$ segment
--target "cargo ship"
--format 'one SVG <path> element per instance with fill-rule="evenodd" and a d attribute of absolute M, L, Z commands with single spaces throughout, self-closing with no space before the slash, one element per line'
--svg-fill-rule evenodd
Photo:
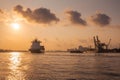
<path fill-rule="evenodd" d="M 42 42 L 36 39 L 32 41 L 32 44 L 29 50 L 31 53 L 44 53 L 45 51 L 44 45 L 43 47 L 40 43 Z"/>

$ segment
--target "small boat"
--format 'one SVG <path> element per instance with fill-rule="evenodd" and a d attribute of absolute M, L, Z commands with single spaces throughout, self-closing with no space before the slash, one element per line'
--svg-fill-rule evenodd
<path fill-rule="evenodd" d="M 85 48 L 81 46 L 77 47 L 79 48 L 69 49 L 67 50 L 68 52 L 73 53 L 83 53 L 85 50 Z"/>
<path fill-rule="evenodd" d="M 40 41 L 36 39 L 32 41 L 32 44 L 29 50 L 31 53 L 44 53 L 45 51 L 45 50 L 44 46 L 42 46 L 40 45 L 41 41 Z"/>
<path fill-rule="evenodd" d="M 70 53 L 84 53 L 82 51 L 78 50 L 70 50 Z"/>

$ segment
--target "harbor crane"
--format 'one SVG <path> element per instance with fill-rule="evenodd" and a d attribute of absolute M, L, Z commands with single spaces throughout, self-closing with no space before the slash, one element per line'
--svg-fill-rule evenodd
<path fill-rule="evenodd" d="M 93 37 L 94 41 L 95 48 L 97 51 L 98 52 L 103 52 L 107 51 L 111 41 L 111 40 L 110 38 L 108 44 L 104 43 L 103 43 L 99 40 L 98 36 L 94 37 L 96 36 Z"/>

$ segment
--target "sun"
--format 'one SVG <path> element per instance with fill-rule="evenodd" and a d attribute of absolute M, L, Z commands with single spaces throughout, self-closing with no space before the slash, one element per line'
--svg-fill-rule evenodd
<path fill-rule="evenodd" d="M 12 23 L 11 25 L 13 29 L 18 30 L 20 28 L 20 24 L 16 23 Z"/>

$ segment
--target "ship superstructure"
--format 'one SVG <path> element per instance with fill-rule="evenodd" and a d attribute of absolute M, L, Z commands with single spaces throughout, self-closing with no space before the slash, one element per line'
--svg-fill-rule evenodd
<path fill-rule="evenodd" d="M 82 53 L 87 49 L 82 46 L 77 47 L 79 48 L 68 49 L 67 51 L 69 51 L 71 53 Z"/>
<path fill-rule="evenodd" d="M 32 52 L 30 53 L 44 53 L 45 49 L 43 45 L 42 47 L 40 43 L 42 42 L 36 39 L 32 41 L 32 44 L 29 50 L 30 51 Z"/>

